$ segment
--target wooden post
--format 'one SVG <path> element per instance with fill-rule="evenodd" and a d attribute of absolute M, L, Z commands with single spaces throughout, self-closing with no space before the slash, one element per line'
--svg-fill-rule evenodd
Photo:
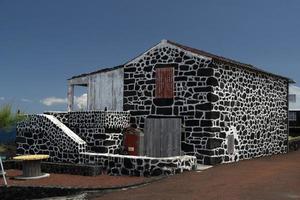
<path fill-rule="evenodd" d="M 74 98 L 74 85 L 69 83 L 68 88 L 68 95 L 67 93 L 68 99 L 68 111 L 72 111 L 73 110 Z"/>

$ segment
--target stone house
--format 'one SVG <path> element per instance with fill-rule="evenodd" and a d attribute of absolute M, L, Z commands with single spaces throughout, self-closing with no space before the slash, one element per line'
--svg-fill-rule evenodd
<path fill-rule="evenodd" d="M 144 128 L 147 117 L 178 117 L 182 119 L 181 145 L 182 154 L 195 156 L 198 163 L 211 164 L 223 163 L 288 152 L 288 88 L 291 81 L 285 77 L 261 70 L 253 66 L 182 45 L 166 40 L 162 41 L 137 57 L 124 64 L 113 68 L 103 69 L 91 73 L 75 76 L 68 80 L 69 85 L 68 94 L 68 108 L 70 112 L 73 108 L 74 85 L 87 86 L 88 110 L 101 110 L 130 111 L 130 123 L 132 127 Z"/>
<path fill-rule="evenodd" d="M 294 85 L 290 85 L 289 90 L 289 135 L 292 136 L 300 136 L 300 88 Z"/>

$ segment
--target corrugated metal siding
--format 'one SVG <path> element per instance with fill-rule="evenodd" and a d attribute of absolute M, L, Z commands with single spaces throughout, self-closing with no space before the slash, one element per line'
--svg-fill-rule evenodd
<path fill-rule="evenodd" d="M 111 71 L 98 73 L 89 76 L 88 100 L 88 110 L 103 110 L 106 108 L 108 110 L 123 111 L 123 85 L 124 83 L 123 68 L 122 68 Z"/>

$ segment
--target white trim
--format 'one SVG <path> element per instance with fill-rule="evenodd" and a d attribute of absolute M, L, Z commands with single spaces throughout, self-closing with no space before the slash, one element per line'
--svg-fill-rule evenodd
<path fill-rule="evenodd" d="M 57 126 L 70 138 L 77 143 L 82 144 L 86 144 L 86 142 L 84 141 L 76 134 L 65 125 L 61 122 L 55 117 L 51 115 L 41 114 L 39 115 L 42 116 L 43 116 L 47 118 L 48 119 Z"/>
<path fill-rule="evenodd" d="M 186 155 L 182 156 L 164 157 L 156 157 L 140 156 L 124 155 L 116 154 L 102 153 L 98 153 L 84 152 L 79 154 L 95 156 L 113 157 L 129 158 L 136 159 L 148 159 L 153 160 L 151 159 L 168 160 L 180 159 L 183 160 L 196 159 L 196 157 L 194 156 L 190 156 Z"/>
<path fill-rule="evenodd" d="M 194 57 L 196 57 L 207 60 L 212 60 L 212 58 L 200 55 L 184 49 L 174 45 L 167 42 L 167 40 L 162 40 L 162 41 L 148 50 L 144 52 L 144 53 L 128 62 L 124 64 L 124 66 L 137 62 L 139 60 L 149 52 L 155 49 L 166 47 L 168 47 L 180 50 L 181 51 L 182 51 L 188 55 L 190 55 Z"/>
<path fill-rule="evenodd" d="M 162 39 L 161 42 L 163 44 L 167 43 L 167 40 L 166 39 Z"/>
<path fill-rule="evenodd" d="M 68 111 L 44 111 L 44 113 L 56 113 L 61 114 L 68 113 Z"/>

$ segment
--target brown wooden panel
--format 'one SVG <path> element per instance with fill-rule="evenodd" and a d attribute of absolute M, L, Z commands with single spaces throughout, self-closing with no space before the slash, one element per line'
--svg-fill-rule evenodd
<path fill-rule="evenodd" d="M 174 68 L 172 67 L 166 67 L 162 68 L 157 68 L 156 71 L 156 98 L 173 98 L 174 84 L 173 80 L 173 76 L 174 72 L 173 73 Z"/>

